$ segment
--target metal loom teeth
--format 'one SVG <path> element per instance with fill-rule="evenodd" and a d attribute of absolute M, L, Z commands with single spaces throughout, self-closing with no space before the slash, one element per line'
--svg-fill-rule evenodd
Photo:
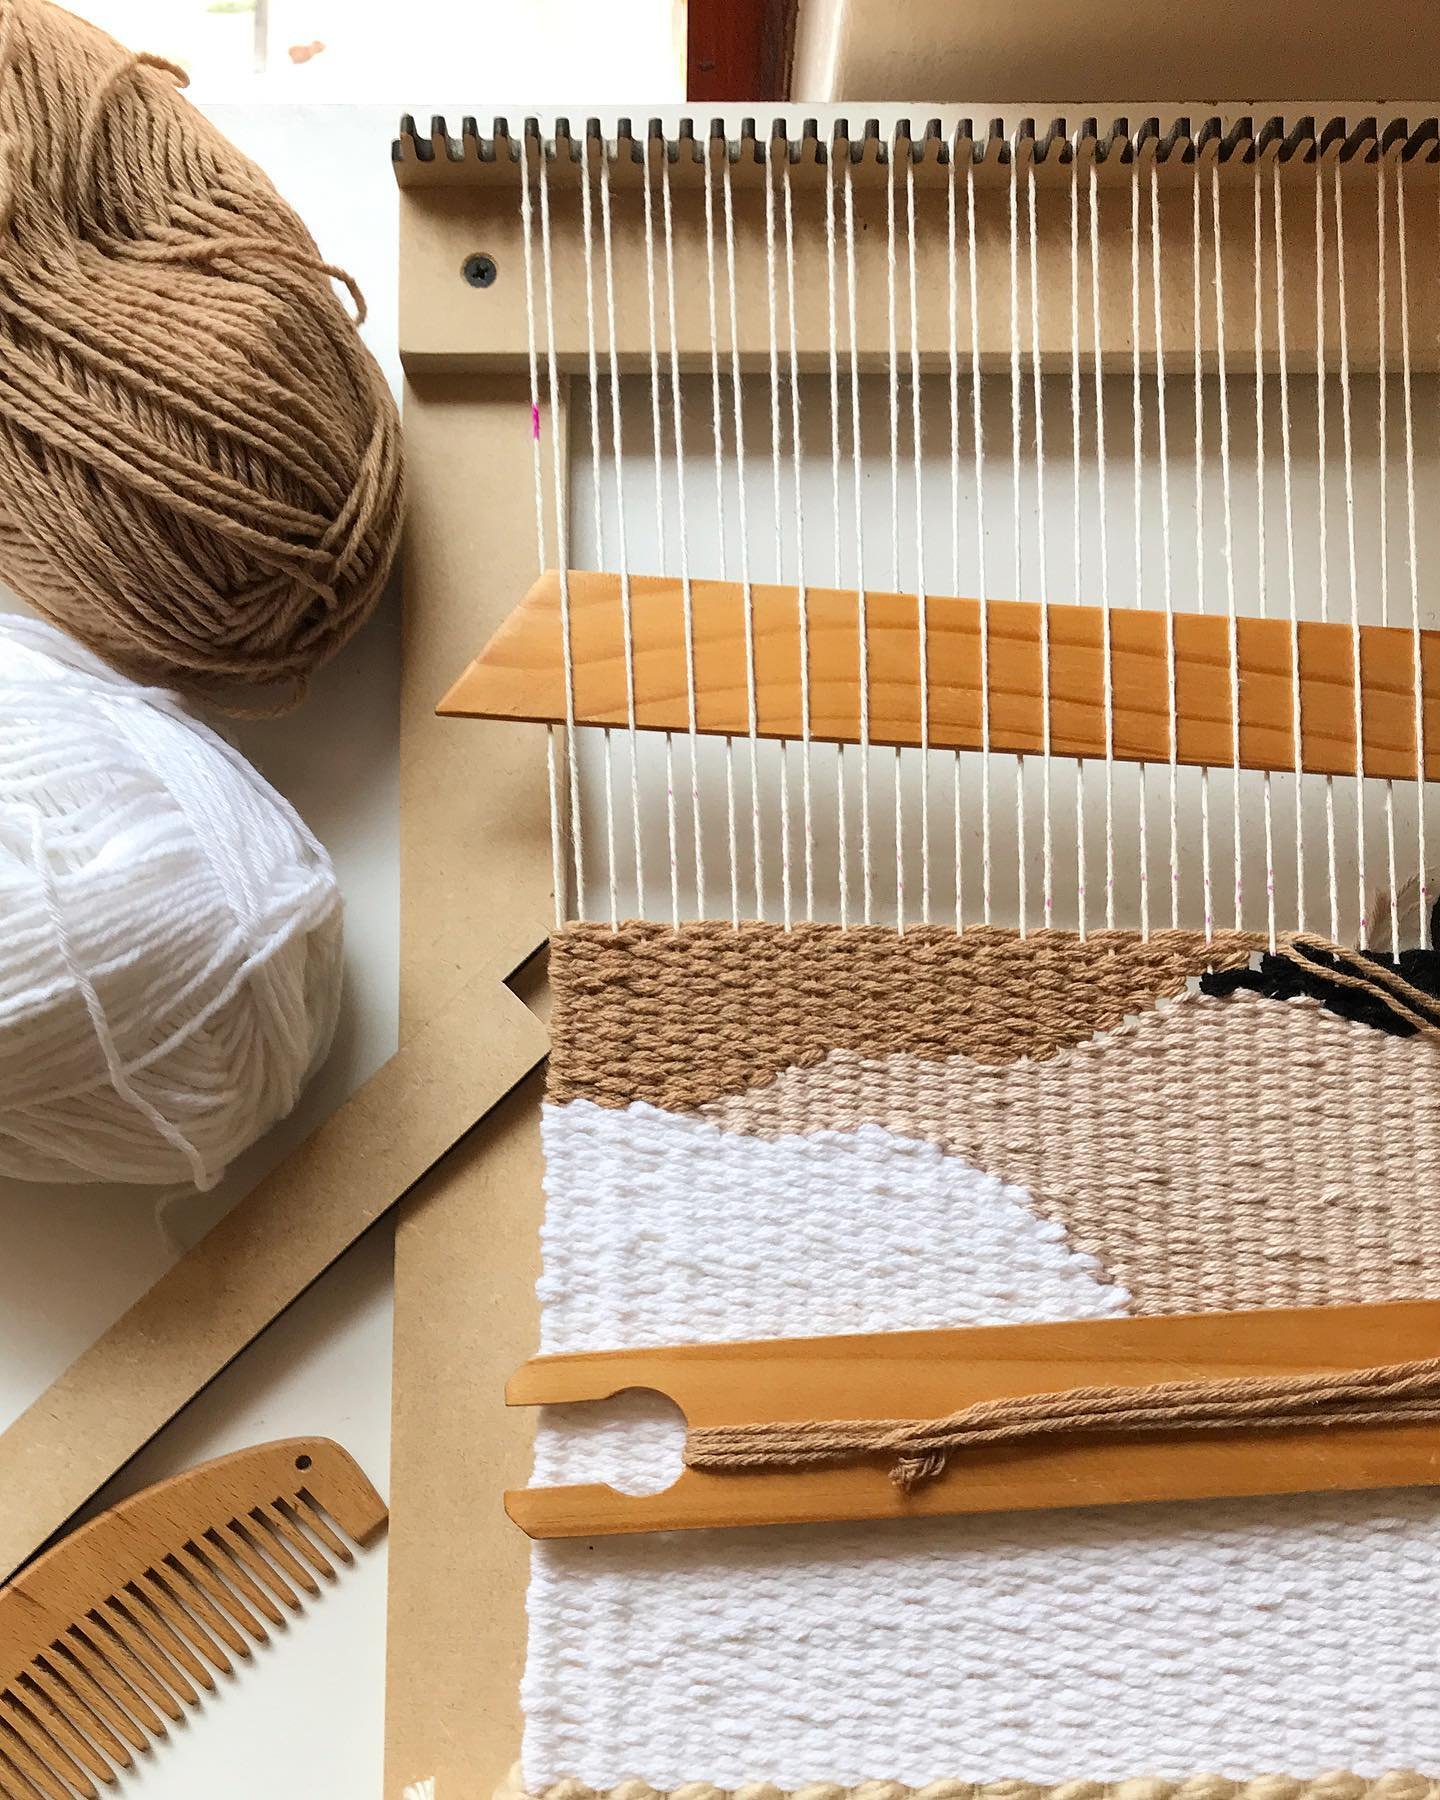
<path fill-rule="evenodd" d="M 1434 161 L 1437 153 L 1440 153 L 1440 122 L 1433 117 L 1423 121 L 1417 126 L 1404 152 L 1407 159 L 1419 155 L 1422 149 L 1428 149 L 1431 153 L 1425 160 Z"/>
<path fill-rule="evenodd" d="M 1232 160 L 1236 158 L 1247 162 L 1253 159 L 1255 134 L 1252 119 L 1248 116 L 1243 116 L 1235 121 L 1220 139 L 1220 160 Z"/>
<path fill-rule="evenodd" d="M 696 166 L 703 161 L 703 148 L 696 135 L 693 119 L 687 116 L 680 120 L 678 130 L 674 138 L 667 141 L 666 153 L 670 161 L 677 164 L 683 160 L 687 160 Z M 688 159 L 683 156 L 688 145 Z"/>
<path fill-rule="evenodd" d="M 1408 144 L 1412 135 L 1408 120 L 1404 118 L 1398 118 L 1389 122 L 1380 134 L 1379 147 L 1381 155 L 1386 154 L 1397 144 L 1404 146 Z"/>
<path fill-rule="evenodd" d="M 414 115 L 408 114 L 402 115 L 397 136 L 392 144 L 392 161 L 402 163 L 411 158 L 418 163 L 427 163 L 433 160 L 433 146 L 420 135 Z"/>
<path fill-rule="evenodd" d="M 491 160 L 512 163 L 518 160 L 519 145 L 512 139 L 507 118 L 502 116 L 494 119 L 492 142 L 490 148 Z M 484 144 L 478 133 L 478 125 L 473 116 L 467 116 L 463 122 L 462 137 L 464 145 L 475 144 L 477 156 L 484 160 Z"/>
<path fill-rule="evenodd" d="M 1074 118 L 1056 114 L 1041 128 L 1032 117 L 994 117 L 978 132 L 970 119 L 950 120 L 940 115 L 899 118 L 887 133 L 873 117 L 852 131 L 849 120 L 822 121 L 810 113 L 770 115 L 762 134 L 753 115 L 712 117 L 701 147 L 691 117 L 680 118 L 672 132 L 655 116 L 637 136 L 631 119 L 588 116 L 583 134 L 574 134 L 563 115 L 552 120 L 548 133 L 541 121 L 529 116 L 519 137 L 500 114 L 483 133 L 474 115 L 465 115 L 455 136 L 443 115 L 433 115 L 427 134 L 408 113 L 401 116 L 391 154 L 396 165 L 448 163 L 511 166 L 523 163 L 522 147 L 534 138 L 555 161 L 578 161 L 582 153 L 624 162 L 644 159 L 647 143 L 659 143 L 671 164 L 694 161 L 722 153 L 733 165 L 760 165 L 782 145 L 792 164 L 846 157 L 856 165 L 907 155 L 917 164 L 947 165 L 967 152 L 975 164 L 990 162 L 1005 168 L 1026 145 L 1035 161 L 1070 162 L 1087 140 L 1098 163 L 1113 158 L 1124 166 L 1147 148 L 1158 160 L 1188 163 L 1208 152 L 1224 162 L 1249 163 L 1270 152 L 1283 160 L 1335 153 L 1343 160 L 1372 161 L 1397 149 L 1406 160 L 1440 156 L 1440 130 L 1435 121 L 1333 115 L 1318 130 L 1313 117 L 1270 114 L 1259 125 L 1248 115 L 1212 113 L 1193 128 L 1189 116 L 1149 115 L 1133 126 L 1125 116 Z"/>
<path fill-rule="evenodd" d="M 1302 156 L 1306 161 L 1315 153 L 1316 129 L 1313 116 L 1305 115 L 1292 124 L 1283 141 L 1281 155 L 1287 161 L 1296 156 Z"/>
<path fill-rule="evenodd" d="M 1283 118 L 1278 115 L 1272 115 L 1263 122 L 1255 136 L 1253 148 L 1256 158 L 1266 155 L 1273 147 L 1284 146 L 1285 126 Z"/>
<path fill-rule="evenodd" d="M 1150 144 L 1159 142 L 1161 136 L 1159 116 L 1151 115 L 1140 122 L 1134 133 L 1133 140 L 1134 149 L 1137 153 Z"/>

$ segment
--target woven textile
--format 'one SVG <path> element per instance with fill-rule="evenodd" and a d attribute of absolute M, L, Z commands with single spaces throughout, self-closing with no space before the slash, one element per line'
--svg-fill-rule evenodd
<path fill-rule="evenodd" d="M 1206 969 L 1240 966 L 1267 941 L 1255 933 L 1224 933 L 1208 944 L 1199 932 L 1161 931 L 1144 943 L 1128 932 L 1098 932 L 1082 940 L 1070 933 L 1041 931 L 1024 938 L 1000 928 L 915 928 L 902 933 L 879 927 L 696 923 L 677 931 L 651 924 L 573 926 L 552 941 L 550 969 L 556 1009 L 549 1091 L 554 1101 L 583 1097 L 614 1106 L 642 1099 L 677 1110 L 766 1083 L 787 1068 L 809 1066 L 837 1046 L 872 1055 L 903 1049 L 926 1058 L 962 1052 L 984 1064 L 1046 1058 L 1180 992 Z"/>
<path fill-rule="evenodd" d="M 1274 1001 L 1243 992 L 1226 1001 L 1192 993 L 1041 1063 L 985 1066 L 963 1056 L 931 1060 L 905 1052 L 871 1059 L 838 1048 L 810 1067 L 789 1069 L 767 1085 L 709 1102 L 701 1112 L 730 1129 L 771 1137 L 874 1123 L 942 1148 L 1017 1184 L 1132 1296 L 1135 1312 L 1180 1312 L 1384 1301 L 1440 1291 L 1440 1046 L 1355 1025 L 1308 1000 Z"/>
<path fill-rule="evenodd" d="M 541 1292 L 545 1351 L 1411 1295 L 1435 1291 L 1436 1243 L 1423 1201 L 1440 1139 L 1440 1052 L 1430 1040 L 1396 1038 L 1302 1000 L 1194 994 L 1205 947 L 1180 933 L 1161 954 L 1118 936 L 1079 959 L 1060 934 L 1018 939 L 946 934 L 748 933 L 775 994 L 703 926 L 669 934 L 567 932 L 556 944 L 555 1056 L 544 1121 L 548 1199 Z M 1440 1495 L 1417 1491 L 537 1544 L 533 1567 L 522 1789 L 567 1800 L 627 1783 L 620 1800 L 687 1785 L 687 1800 L 754 1782 L 837 1800 L 847 1788 L 881 1799 L 1033 1796 L 1060 1783 L 1075 1800 L 1118 1782 L 1139 1800 L 1246 1794 L 1319 1792 L 1422 1794 L 1440 1767 L 1440 1679 L 1430 1625 L 1440 1596 Z M 602 1408 L 550 1409 L 537 1440 L 536 1479 L 658 1490 L 678 1473 L 682 1426 L 667 1402 L 628 1395 Z M 1024 978 L 1027 955 L 1053 1003 L 1041 1004 Z"/>

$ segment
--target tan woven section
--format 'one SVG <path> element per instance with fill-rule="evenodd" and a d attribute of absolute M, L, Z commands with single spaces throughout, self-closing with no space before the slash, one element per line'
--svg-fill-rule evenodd
<path fill-rule="evenodd" d="M 1136 1312 L 1159 1313 L 1384 1301 L 1440 1292 L 1440 1210 L 1432 1201 L 1440 1175 L 1440 1047 L 1425 1039 L 1392 1037 L 1303 1000 L 1283 1003 L 1245 992 L 1225 1000 L 1191 993 L 1103 1038 L 1073 1047 L 1043 1063 L 989 1068 L 963 1056 L 932 1062 L 907 1053 L 872 1059 L 842 1048 L 811 1068 L 788 1070 L 768 1086 L 700 1109 L 724 1127 L 769 1137 L 873 1124 L 928 1141 L 1026 1189 L 1041 1212 L 1064 1225 L 1074 1247 L 1097 1256 L 1108 1278 L 1129 1290 Z"/>
<path fill-rule="evenodd" d="M 497 1800 L 1440 1800 L 1440 1780 L 1411 1771 L 1392 1771 L 1372 1780 L 1338 1770 L 1305 1780 L 1271 1773 L 1241 1781 L 1205 1774 L 1177 1780 L 1142 1778 L 1113 1782 L 1078 1779 L 1050 1786 L 1015 1780 L 984 1783 L 938 1780 L 919 1788 L 877 1779 L 850 1788 L 819 1782 L 787 1791 L 768 1783 L 752 1783 L 729 1791 L 699 1780 L 668 1790 L 658 1790 L 636 1779 L 607 1790 L 594 1790 L 576 1781 L 561 1781 L 531 1796 L 516 1769 L 497 1791 Z"/>
<path fill-rule="evenodd" d="M 876 1058 L 898 1050 L 930 1061 L 961 1053 L 983 1065 L 1042 1060 L 1148 1010 L 1208 968 L 1234 966 L 1265 945 L 1258 934 L 1162 932 L 1143 942 L 1132 932 L 1019 934 L 996 928 L 918 928 L 901 934 L 888 927 L 729 925 L 701 922 L 680 927 L 572 925 L 552 939 L 550 967 L 555 1007 L 548 1093 L 556 1102 L 582 1098 L 619 1108 L 641 1099 L 669 1110 L 686 1110 L 769 1083 L 784 1069 L 813 1066 L 838 1047 Z"/>

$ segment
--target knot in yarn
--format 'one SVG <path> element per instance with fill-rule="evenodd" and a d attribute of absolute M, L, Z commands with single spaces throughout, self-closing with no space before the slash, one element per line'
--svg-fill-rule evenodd
<path fill-rule="evenodd" d="M 290 1109 L 333 1035 L 341 983 L 342 909 L 330 859 L 290 806 L 233 749 L 187 713 L 173 694 L 140 688 L 41 622 L 0 615 L 0 1178 L 213 1185 L 229 1161 Z"/>
<path fill-rule="evenodd" d="M 331 285 L 340 272 L 323 263 L 306 229 L 263 174 L 176 91 L 183 74 L 156 58 L 136 55 L 47 0 L 0 0 L 0 574 L 37 609 L 129 674 L 242 710 L 279 711 L 302 696 L 309 677 L 360 625 L 381 592 L 398 537 L 402 482 L 398 417 L 384 379 Z"/>

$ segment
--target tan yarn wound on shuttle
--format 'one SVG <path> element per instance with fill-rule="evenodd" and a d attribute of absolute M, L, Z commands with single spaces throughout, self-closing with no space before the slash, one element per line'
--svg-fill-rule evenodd
<path fill-rule="evenodd" d="M 620 1109 L 639 1099 L 675 1112 L 765 1085 L 787 1068 L 811 1066 L 841 1046 L 871 1056 L 903 1051 L 934 1060 L 961 1052 L 987 1065 L 1048 1058 L 1174 996 L 1207 969 L 1240 966 L 1269 942 L 1261 933 L 1162 931 L 1145 940 L 1128 931 L 1019 933 L 996 927 L 894 929 L 882 926 L 729 924 L 705 921 L 686 924 L 571 925 L 551 939 L 550 972 L 555 1008 L 548 1094 L 554 1102 L 583 1099 Z"/>
<path fill-rule="evenodd" d="M 1111 1781 L 1080 1778 L 1050 1785 L 1011 1779 L 977 1783 L 942 1778 L 918 1787 L 878 1778 L 849 1787 L 819 1780 L 789 1789 L 761 1781 L 726 1789 L 699 1779 L 665 1790 L 638 1780 L 627 1780 L 607 1789 L 594 1789 L 575 1779 L 564 1779 L 532 1793 L 517 1766 L 497 1790 L 496 1800 L 1440 1800 L 1440 1779 L 1409 1770 L 1393 1770 L 1371 1779 L 1340 1770 L 1305 1778 L 1266 1773 L 1242 1780 L 1204 1773 L 1178 1779 L 1140 1777 Z M 757 1760 L 763 1761 L 763 1749 L 757 1746 Z"/>
<path fill-rule="evenodd" d="M 1154 1383 L 1141 1387 L 1095 1386 L 986 1400 L 933 1420 L 786 1421 L 692 1429 L 686 1439 L 685 1462 L 691 1468 L 720 1474 L 845 1465 L 872 1458 L 895 1457 L 891 1479 L 906 1492 L 942 1474 L 952 1453 L 972 1448 L 1013 1444 L 1040 1438 L 1117 1434 L 1230 1432 L 1323 1427 L 1366 1427 L 1440 1422 L 1440 1359 L 1427 1359 L 1352 1371 Z"/>
<path fill-rule="evenodd" d="M 385 381 L 331 284 L 344 281 L 362 318 L 359 290 L 321 257 L 306 228 L 261 171 L 176 91 L 185 73 L 158 58 L 133 54 L 91 25 L 45 0 L 0 0 L 0 575 L 39 610 L 126 673 L 247 711 L 275 711 L 299 698 L 311 673 L 359 627 L 381 592 L 399 535 L 402 491 L 399 417 Z"/>

